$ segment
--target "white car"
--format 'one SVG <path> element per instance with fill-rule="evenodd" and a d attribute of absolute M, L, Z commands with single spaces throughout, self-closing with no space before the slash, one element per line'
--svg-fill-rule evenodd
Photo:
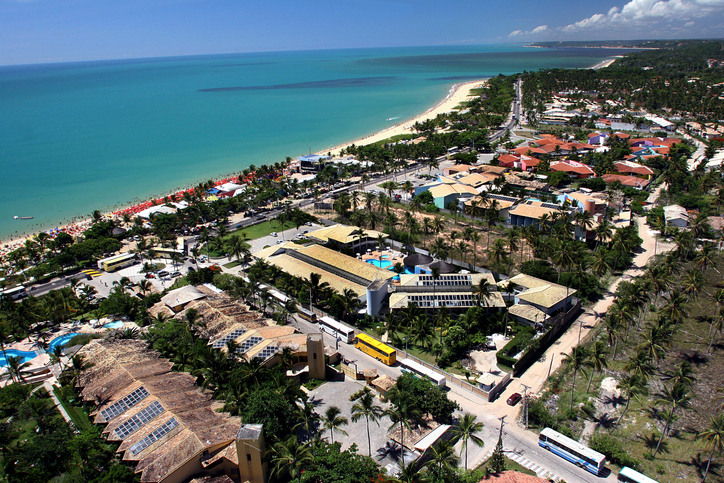
<path fill-rule="evenodd" d="M 278 235 L 278 233 L 276 232 L 272 232 L 271 231 L 270 236 L 275 237 L 279 236 Z"/>

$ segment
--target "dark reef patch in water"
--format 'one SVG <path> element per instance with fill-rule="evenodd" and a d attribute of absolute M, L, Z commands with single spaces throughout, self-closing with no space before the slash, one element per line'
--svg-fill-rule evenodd
<path fill-rule="evenodd" d="M 292 89 L 334 88 L 341 88 L 367 86 L 382 85 L 388 83 L 396 77 L 386 76 L 383 77 L 350 78 L 296 83 L 284 84 L 279 84 L 264 86 L 238 86 L 209 88 L 199 89 L 198 92 L 219 92 L 238 91 L 261 90 Z"/>

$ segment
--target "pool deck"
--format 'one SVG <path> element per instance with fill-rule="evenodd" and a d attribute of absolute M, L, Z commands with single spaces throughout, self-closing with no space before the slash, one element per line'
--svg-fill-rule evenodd
<path fill-rule="evenodd" d="M 394 266 L 397 263 L 403 263 L 405 256 L 398 252 L 391 250 L 386 250 L 380 251 L 376 250 L 374 251 L 368 252 L 361 255 L 361 259 L 366 262 L 368 260 L 373 260 L 390 261 L 390 266 Z"/>
<path fill-rule="evenodd" d="M 53 374 L 53 383 L 58 382 L 54 380 L 60 375 L 60 369 L 57 364 L 52 364 L 49 355 L 43 351 L 37 340 L 37 336 L 33 335 L 32 338 L 27 338 L 10 344 L 6 344 L 5 349 L 14 349 L 22 351 L 35 351 L 39 355 L 28 362 L 27 370 L 35 372 L 44 368 L 49 368 Z M 85 321 L 80 323 L 72 322 L 61 324 L 58 332 L 49 332 L 45 340 L 48 342 L 71 333 L 88 334 L 96 334 L 106 332 L 113 329 L 107 328 L 103 328 L 100 322 L 107 323 L 113 321 L 101 319 L 98 323 L 97 327 L 92 326 L 89 322 Z M 122 330 L 128 328 L 139 328 L 135 322 L 130 322 L 124 321 L 123 326 L 116 330 Z M 8 380 L 2 380 L 1 377 L 6 371 L 3 366 L 0 370 L 0 388 L 11 381 Z M 62 358 L 64 364 L 68 364 L 68 357 Z"/>

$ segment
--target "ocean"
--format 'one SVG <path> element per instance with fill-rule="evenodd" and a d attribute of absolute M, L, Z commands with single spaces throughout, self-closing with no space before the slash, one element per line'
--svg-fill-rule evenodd
<path fill-rule="evenodd" d="M 0 166 L 0 240 L 52 228 L 78 217 L 88 217 L 94 209 L 109 210 L 225 174 L 236 173 L 253 164 L 271 163 L 317 151 L 368 135 L 423 112 L 444 97 L 452 84 L 467 80 L 552 67 L 575 68 L 590 67 L 601 60 L 620 54 L 621 50 L 575 48 L 543 49 L 511 45 L 489 45 L 252 53 L 0 67 Z M 14 220 L 12 216 L 33 216 L 33 220 Z"/>

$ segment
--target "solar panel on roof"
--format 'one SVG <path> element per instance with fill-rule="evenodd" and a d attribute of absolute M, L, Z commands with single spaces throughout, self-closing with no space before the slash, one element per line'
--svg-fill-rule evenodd
<path fill-rule="evenodd" d="M 106 409 L 101 411 L 101 414 L 106 421 L 109 421 L 137 404 L 149 395 L 148 391 L 142 386 L 127 395 Z"/>
<path fill-rule="evenodd" d="M 276 345 L 269 345 L 256 354 L 255 357 L 260 359 L 265 360 L 272 356 L 277 352 L 278 348 Z"/>
<path fill-rule="evenodd" d="M 140 441 L 132 446 L 131 445 L 130 451 L 133 456 L 138 454 L 149 446 L 163 437 L 170 431 L 179 425 L 175 417 L 169 420 Z"/>
<path fill-rule="evenodd" d="M 215 348 L 220 348 L 225 346 L 230 340 L 234 340 L 245 333 L 248 330 L 239 328 L 232 331 L 232 332 L 226 335 L 217 341 L 213 342 L 212 347 Z"/>
<path fill-rule="evenodd" d="M 253 336 L 243 341 L 243 342 L 240 346 L 236 351 L 236 353 L 240 353 L 242 354 L 247 352 L 253 347 L 260 343 L 264 338 L 257 336 Z"/>
<path fill-rule="evenodd" d="M 136 431 L 151 420 L 165 411 L 163 407 L 158 401 L 154 401 L 153 403 L 125 422 L 115 429 L 115 433 L 120 439 L 124 439 L 129 435 Z"/>

